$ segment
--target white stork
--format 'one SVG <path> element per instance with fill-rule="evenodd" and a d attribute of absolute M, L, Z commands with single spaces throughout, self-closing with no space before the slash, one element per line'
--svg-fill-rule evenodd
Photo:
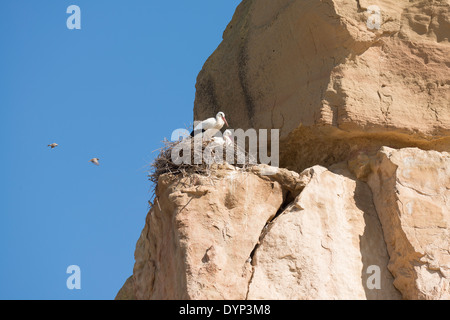
<path fill-rule="evenodd" d="M 193 138 L 197 133 L 202 133 L 206 131 L 211 129 L 216 132 L 220 130 L 223 126 L 225 124 L 229 126 L 225 117 L 225 114 L 222 112 L 218 112 L 215 118 L 209 118 L 203 121 L 196 125 L 194 129 L 190 134 Z"/>
<path fill-rule="evenodd" d="M 232 133 L 229 129 L 225 130 L 222 136 L 224 137 L 214 137 L 212 138 L 212 142 L 211 144 L 215 146 L 220 146 L 225 147 L 233 145 L 233 142 L 231 138 L 232 134 Z"/>

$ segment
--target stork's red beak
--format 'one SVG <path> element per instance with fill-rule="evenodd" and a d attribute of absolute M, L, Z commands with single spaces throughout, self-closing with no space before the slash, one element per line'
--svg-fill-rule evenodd
<path fill-rule="evenodd" d="M 223 115 L 222 117 L 224 121 L 227 126 L 228 128 L 229 126 L 228 124 L 227 121 Z"/>

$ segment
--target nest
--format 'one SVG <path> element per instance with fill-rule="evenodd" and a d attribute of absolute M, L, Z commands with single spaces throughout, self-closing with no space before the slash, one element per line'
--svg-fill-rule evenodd
<path fill-rule="evenodd" d="M 238 168 L 245 170 L 256 164 L 256 160 L 247 152 L 236 144 L 222 149 L 219 147 L 213 147 L 211 141 L 199 140 L 187 137 L 182 140 L 173 142 L 166 139 L 161 142 L 165 145 L 159 149 L 159 153 L 151 165 L 149 179 L 155 187 L 161 175 L 168 173 L 175 176 L 179 175 L 186 176 L 197 174 L 209 176 L 216 164 L 223 164 L 227 163 L 233 165 Z"/>

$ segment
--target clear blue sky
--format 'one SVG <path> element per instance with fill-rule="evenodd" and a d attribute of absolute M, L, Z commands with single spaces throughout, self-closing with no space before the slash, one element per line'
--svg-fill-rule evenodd
<path fill-rule="evenodd" d="M 155 1 L 151 0 L 115 1 L 93 0 L 5 0 L 1 2 L 0 19 L 0 146 L 0 299 L 113 299 L 133 269 L 135 244 L 143 227 L 151 193 L 146 171 L 164 137 L 170 137 L 171 131 L 192 123 L 196 77 L 202 66 L 221 41 L 223 32 L 240 0 Z M 66 268 L 73 264 L 81 267 L 81 290 L 68 290 L 66 286 Z M 81 8 L 81 30 L 68 30 L 66 8 L 73 3 Z M 87 161 L 97 156 L 102 164 L 97 167 Z M 60 146 L 51 151 L 46 145 L 57 142 Z"/>

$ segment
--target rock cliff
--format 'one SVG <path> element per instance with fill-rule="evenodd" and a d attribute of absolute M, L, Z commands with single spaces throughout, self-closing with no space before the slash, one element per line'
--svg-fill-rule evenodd
<path fill-rule="evenodd" d="M 368 1 L 320 0 L 243 0 L 224 33 L 222 43 L 206 62 L 197 79 L 194 118 L 203 119 L 223 110 L 232 128 L 280 129 L 280 169 L 267 176 L 268 165 L 258 165 L 246 171 L 227 164 L 218 166 L 209 176 L 194 174 L 187 176 L 161 175 L 156 190 L 156 197 L 136 246 L 134 272 L 118 293 L 116 299 L 450 299 L 450 43 L 450 4 L 449 0 L 409 1 L 379 0 Z M 380 25 L 373 26 L 374 13 Z"/>
<path fill-rule="evenodd" d="M 313 165 L 327 166 L 346 159 L 361 150 L 375 154 L 382 145 L 396 148 L 411 147 L 441 151 L 450 150 L 450 77 L 448 69 L 450 65 L 450 1 L 344 0 L 243 0 L 224 33 L 222 43 L 206 62 L 197 79 L 194 118 L 203 119 L 220 110 L 225 112 L 230 123 L 237 128 L 279 128 L 281 132 L 281 166 L 298 172 Z M 367 11 L 371 4 L 379 7 L 380 23 L 379 28 L 368 29 L 367 21 L 374 15 Z"/>

